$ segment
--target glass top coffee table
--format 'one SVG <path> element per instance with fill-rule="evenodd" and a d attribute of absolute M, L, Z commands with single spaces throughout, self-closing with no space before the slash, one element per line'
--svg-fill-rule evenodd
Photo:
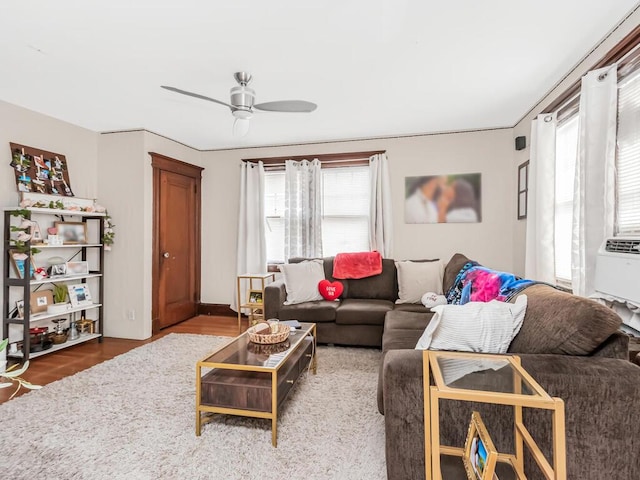
<path fill-rule="evenodd" d="M 312 323 L 301 323 L 301 328 L 290 332 L 288 340 L 277 344 L 257 344 L 249 341 L 248 332 L 243 333 L 198 362 L 196 366 L 196 436 L 200 435 L 203 422 L 202 415 L 208 413 L 217 413 L 268 419 L 272 420 L 272 444 L 277 447 L 277 423 L 278 409 L 302 372 L 309 367 L 315 375 L 317 369 L 316 352 L 316 325 Z M 203 369 L 208 370 L 203 376 Z"/>
<path fill-rule="evenodd" d="M 494 475 L 488 476 L 477 475 L 459 458 L 465 455 L 465 448 L 440 445 L 439 399 L 448 399 L 514 406 L 514 440 L 515 450 L 513 454 L 497 453 L 496 475 L 500 480 L 511 479 L 525 479 L 524 468 L 524 446 L 526 445 L 547 479 L 566 480 L 566 458 L 564 404 L 561 399 L 550 397 L 521 365 L 519 357 L 512 355 L 496 355 L 428 350 L 423 353 L 424 378 L 428 380 L 430 371 L 435 385 L 430 386 L 425 382 L 424 398 L 426 478 L 438 479 L 449 478 L 491 479 Z M 553 429 L 553 467 L 548 461 L 523 423 L 522 407 L 551 410 Z"/>

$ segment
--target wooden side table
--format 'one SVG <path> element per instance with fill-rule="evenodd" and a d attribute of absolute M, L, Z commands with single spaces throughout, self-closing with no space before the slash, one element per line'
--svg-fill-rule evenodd
<path fill-rule="evenodd" d="M 428 350 L 423 352 L 425 440 L 425 471 L 427 479 L 442 480 L 441 456 L 447 460 L 447 470 L 457 470 L 456 480 L 467 477 L 462 459 L 464 448 L 440 445 L 439 399 L 448 399 L 514 406 L 514 440 L 515 450 L 513 454 L 497 453 L 497 465 L 512 472 L 508 477 L 498 473 L 499 478 L 527 479 L 524 472 L 524 449 L 525 445 L 547 479 L 552 480 L 566 480 L 566 451 L 564 403 L 562 399 L 550 397 L 538 383 L 522 368 L 519 357 L 512 355 L 496 355 Z M 522 407 L 546 409 L 552 411 L 553 449 L 553 467 L 548 461 L 523 423 Z M 431 371 L 435 385 L 428 385 Z M 479 375 L 474 376 L 474 372 L 483 372 Z"/>
<path fill-rule="evenodd" d="M 255 274 L 247 273 L 237 276 L 237 289 L 238 321 L 238 333 L 241 333 L 241 318 L 243 309 L 248 309 L 249 313 L 248 317 L 250 326 L 264 319 L 264 296 L 265 286 L 270 282 L 275 281 L 275 273 L 257 273 Z M 242 285 L 243 281 L 248 282 L 248 288 L 246 294 L 246 301 L 242 301 L 243 292 Z"/>

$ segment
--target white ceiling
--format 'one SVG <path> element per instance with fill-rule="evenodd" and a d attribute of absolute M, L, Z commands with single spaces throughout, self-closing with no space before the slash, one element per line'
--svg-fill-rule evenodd
<path fill-rule="evenodd" d="M 636 5 L 636 0 L 530 0 L 522 2 L 506 0 L 439 2 L 420 0 L 226 0 L 22 0 L 0 4 L 0 99 L 100 132 L 144 128 L 200 149 L 213 149 L 387 136 L 512 126 Z M 257 103 L 285 99 L 305 99 L 319 104 L 312 114 L 256 113 L 248 136 L 235 139 L 231 132 L 233 117 L 226 107 L 161 90 L 162 83 L 227 101 L 235 70 L 252 72 Z"/>

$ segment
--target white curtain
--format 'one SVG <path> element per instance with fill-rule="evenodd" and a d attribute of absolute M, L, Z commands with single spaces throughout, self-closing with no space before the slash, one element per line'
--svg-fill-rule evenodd
<path fill-rule="evenodd" d="M 604 238 L 613 234 L 615 195 L 615 160 L 617 113 L 617 64 L 601 69 L 591 71 L 582 78 L 579 112 L 579 138 L 574 187 L 572 242 L 572 288 L 575 295 L 588 296 L 594 293 L 594 277 L 597 251 Z"/>
<path fill-rule="evenodd" d="M 310 162 L 305 160 L 299 162 L 290 160 L 285 162 L 285 260 L 294 257 L 304 257 L 309 258 L 322 256 L 322 238 L 321 165 L 317 158 Z"/>
<path fill-rule="evenodd" d="M 370 206 L 369 239 L 370 249 L 379 251 L 384 258 L 392 258 L 393 236 L 392 207 L 391 200 L 391 191 L 389 174 L 388 161 L 386 154 L 377 154 L 369 157 L 370 179 Z"/>
<path fill-rule="evenodd" d="M 532 122 L 528 193 L 526 243 L 525 272 L 526 278 L 555 284 L 554 212 L 555 208 L 555 170 L 557 118 L 555 114 L 542 114 Z"/>
<path fill-rule="evenodd" d="M 264 168 L 262 162 L 254 163 L 242 162 L 241 167 L 240 192 L 240 207 L 238 227 L 237 252 L 237 274 L 241 275 L 249 273 L 265 273 L 267 269 L 264 206 Z M 236 282 L 231 308 L 237 312 L 237 284 Z M 241 285 L 240 297 L 242 301 L 246 296 L 248 285 Z"/>

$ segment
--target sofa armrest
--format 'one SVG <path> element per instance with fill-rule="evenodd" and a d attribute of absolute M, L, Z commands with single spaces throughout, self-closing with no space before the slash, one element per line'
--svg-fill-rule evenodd
<path fill-rule="evenodd" d="M 602 478 L 634 478 L 640 470 L 640 456 L 628 453 L 640 451 L 640 426 L 635 419 L 640 408 L 640 367 L 626 360 L 612 358 L 545 354 L 521 354 L 522 365 L 549 394 L 563 399 L 565 403 L 568 478 L 574 478 L 598 480 Z M 388 480 L 424 479 L 424 403 L 422 351 L 410 350 L 392 350 L 386 353 L 383 365 L 383 383 L 387 470 Z M 504 406 L 447 400 L 442 400 L 440 407 L 441 442 L 446 445 L 463 446 L 472 410 L 479 411 L 499 451 L 513 451 L 513 408 Z M 549 411 L 537 409 L 524 409 L 524 423 L 547 457 L 551 460 L 551 415 Z M 526 471 L 531 472 L 531 465 L 527 460 Z"/>
<path fill-rule="evenodd" d="M 385 354 L 382 366 L 386 454 L 387 474 L 388 480 L 423 479 L 425 474 L 424 421 L 423 366 L 421 350 L 405 349 L 401 350 L 390 350 Z"/>
<path fill-rule="evenodd" d="M 605 357 L 623 359 L 629 359 L 629 336 L 622 332 L 618 331 L 613 334 L 604 341 L 590 356 Z"/>
<path fill-rule="evenodd" d="M 280 309 L 286 300 L 286 290 L 284 280 L 280 279 L 265 285 L 265 296 L 264 301 L 265 319 L 278 318 Z"/>

